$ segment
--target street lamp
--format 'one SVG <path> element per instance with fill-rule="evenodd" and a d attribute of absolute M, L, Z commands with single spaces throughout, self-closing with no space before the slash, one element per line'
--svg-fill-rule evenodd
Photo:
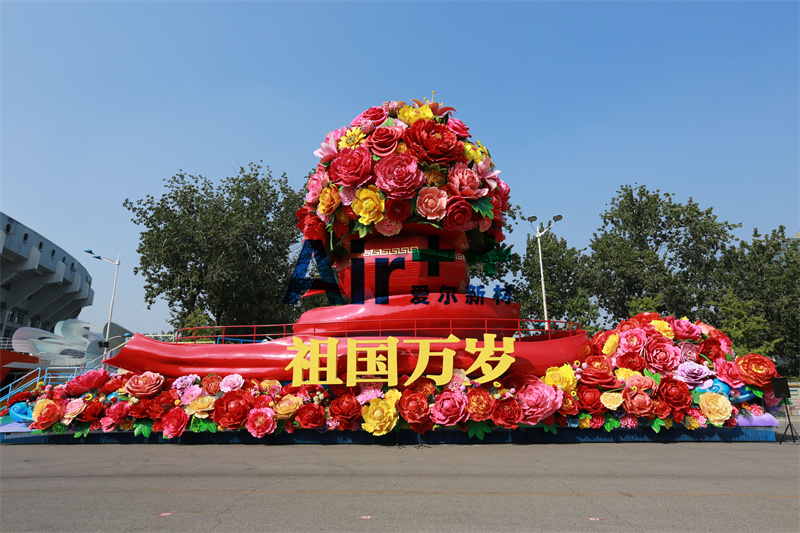
<path fill-rule="evenodd" d="M 532 224 L 537 220 L 536 216 L 527 217 L 526 220 L 530 222 L 532 227 L 536 232 L 538 246 L 540 270 L 540 276 L 541 280 L 544 315 L 546 330 L 550 330 L 547 310 L 544 278 L 542 252 L 541 245 L 541 237 L 549 231 L 555 223 L 559 221 L 563 218 L 562 215 L 555 215 L 545 228 L 542 224 L 535 226 Z M 543 229 L 539 230 L 541 226 Z"/>
<path fill-rule="evenodd" d="M 114 264 L 116 266 L 110 306 L 108 322 L 106 327 L 105 340 L 106 346 L 108 346 L 109 337 L 112 317 L 115 293 L 119 268 L 120 262 L 120 258 L 119 253 L 116 261 L 110 259 L 96 254 L 90 249 L 86 249 L 85 252 L 89 254 L 94 258 Z"/>

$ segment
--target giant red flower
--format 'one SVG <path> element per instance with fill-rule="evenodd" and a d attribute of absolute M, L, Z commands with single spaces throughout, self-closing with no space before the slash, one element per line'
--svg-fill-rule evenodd
<path fill-rule="evenodd" d="M 473 221 L 474 211 L 470 203 L 460 196 L 453 196 L 448 199 L 444 218 L 442 222 L 443 228 L 447 231 L 465 231 L 474 226 Z"/>
<path fill-rule="evenodd" d="M 516 429 L 523 418 L 524 413 L 520 404 L 515 398 L 507 398 L 496 401 L 491 417 L 493 422 L 497 425 L 509 429 Z"/>
<path fill-rule="evenodd" d="M 299 423 L 300 427 L 309 429 L 312 428 L 318 428 L 325 425 L 325 411 L 322 406 L 314 403 L 307 403 L 302 406 L 296 411 L 295 420 Z"/>
<path fill-rule="evenodd" d="M 477 387 L 469 390 L 467 395 L 468 399 L 467 409 L 471 420 L 478 422 L 490 419 L 492 415 L 496 401 L 487 390 L 481 387 Z"/>
<path fill-rule="evenodd" d="M 384 216 L 390 220 L 397 222 L 405 222 L 411 214 L 412 209 L 409 201 L 403 200 L 390 199 L 385 202 L 385 207 Z"/>
<path fill-rule="evenodd" d="M 654 405 L 650 396 L 644 390 L 629 388 L 623 389 L 623 407 L 628 414 L 637 417 L 645 417 L 654 413 Z"/>
<path fill-rule="evenodd" d="M 383 158 L 389 156 L 395 152 L 399 143 L 403 136 L 404 128 L 397 126 L 389 126 L 385 127 L 377 127 L 367 139 L 364 145 L 368 148 L 377 156 Z"/>
<path fill-rule="evenodd" d="M 339 423 L 340 430 L 344 426 L 348 426 L 353 422 L 360 418 L 362 414 L 362 407 L 359 403 L 355 395 L 351 393 L 347 393 L 334 399 L 331 403 L 329 408 L 330 418 Z"/>
<path fill-rule="evenodd" d="M 108 381 L 109 377 L 108 371 L 104 369 L 95 369 L 76 377 L 65 384 L 63 389 L 71 396 L 80 396 L 91 390 L 99 388 Z"/>
<path fill-rule="evenodd" d="M 329 174 L 333 183 L 339 185 L 344 185 L 358 187 L 368 184 L 372 175 L 372 155 L 369 149 L 362 145 L 355 148 L 344 148 L 338 153 L 331 163 L 329 169 Z"/>
<path fill-rule="evenodd" d="M 375 166 L 376 184 L 390 199 L 410 199 L 415 195 L 417 190 L 425 184 L 426 179 L 419 167 L 416 159 L 408 153 L 401 153 L 382 158 Z"/>
<path fill-rule="evenodd" d="M 181 407 L 174 407 L 162 418 L 162 430 L 165 438 L 169 438 L 178 437 L 182 435 L 189 421 L 189 416 Z"/>
<path fill-rule="evenodd" d="M 666 403 L 675 411 L 680 411 L 690 408 L 693 401 L 691 391 L 686 382 L 669 377 L 664 376 L 661 380 L 656 391 L 655 396 Z"/>
<path fill-rule="evenodd" d="M 663 374 L 675 370 L 682 361 L 680 348 L 676 347 L 670 339 L 660 335 L 653 335 L 646 340 L 643 352 L 645 360 L 650 368 L 655 371 Z"/>
<path fill-rule="evenodd" d="M 646 362 L 644 358 L 637 354 L 632 352 L 627 352 L 617 356 L 615 359 L 617 367 L 622 368 L 626 368 L 634 371 L 641 372 L 646 368 Z"/>
<path fill-rule="evenodd" d="M 431 409 L 431 418 L 435 424 L 446 426 L 452 426 L 460 422 L 465 422 L 468 418 L 469 414 L 467 410 L 467 395 L 460 392 L 446 391 L 436 396 L 434 405 Z"/>
<path fill-rule="evenodd" d="M 403 138 L 408 148 L 408 152 L 422 162 L 435 163 L 448 165 L 455 162 L 466 162 L 463 152 L 463 144 L 452 130 L 443 124 L 439 124 L 432 120 L 418 120 L 404 132 Z"/>
<path fill-rule="evenodd" d="M 297 221 L 296 226 L 306 240 L 319 240 L 326 244 L 328 236 L 324 222 L 320 219 L 315 210 L 307 204 L 304 204 L 295 214 Z"/>
<path fill-rule="evenodd" d="M 237 389 L 226 393 L 215 401 L 214 405 L 213 418 L 214 422 L 218 425 L 228 429 L 233 429 L 241 427 L 244 423 L 251 408 L 252 408 L 254 401 L 252 397 L 248 392 L 241 389 Z"/>
<path fill-rule="evenodd" d="M 147 411 L 150 417 L 154 420 L 159 420 L 169 412 L 179 399 L 179 394 L 177 389 L 168 389 L 147 402 Z"/>
<path fill-rule="evenodd" d="M 587 386 L 583 384 L 579 384 L 577 390 L 578 404 L 580 408 L 590 414 L 600 414 L 608 410 L 601 401 L 601 391 L 594 387 Z"/>
<path fill-rule="evenodd" d="M 425 424 L 428 420 L 430 416 L 430 410 L 426 395 L 422 392 L 416 391 L 412 389 L 406 389 L 402 394 L 396 406 L 400 415 L 410 424 Z"/>
<path fill-rule="evenodd" d="M 756 354 L 748 354 L 743 357 L 737 358 L 734 362 L 739 375 L 746 384 L 764 387 L 771 383 L 771 378 L 779 376 L 774 364 L 769 358 Z"/>

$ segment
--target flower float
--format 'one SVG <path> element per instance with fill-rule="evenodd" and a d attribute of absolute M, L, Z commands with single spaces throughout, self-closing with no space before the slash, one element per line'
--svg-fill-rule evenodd
<path fill-rule="evenodd" d="M 90 371 L 61 386 L 40 388 L 11 397 L 8 406 L 15 412 L 31 411 L 30 428 L 42 432 L 74 431 L 77 437 L 94 430 L 128 430 L 147 436 L 160 431 L 168 439 L 186 432 L 244 430 L 257 437 L 309 428 L 319 431 L 364 431 L 379 436 L 407 427 L 420 434 L 445 428 L 459 428 L 478 438 L 495 429 L 513 429 L 535 426 L 555 433 L 558 427 L 612 430 L 650 428 L 656 432 L 678 426 L 691 430 L 712 426 L 733 427 L 740 423 L 749 424 L 780 404 L 771 390 L 770 379 L 778 375 L 772 360 L 757 354 L 734 355 L 728 336 L 707 324 L 645 312 L 620 323 L 616 328 L 598 333 L 592 338 L 593 352 L 584 362 L 549 368 L 543 376 L 509 373 L 492 382 L 480 383 L 456 368 L 449 382 L 439 384 L 424 376 L 409 383 L 405 375 L 397 387 L 363 378 L 356 386 L 305 384 L 298 387 L 272 380 L 246 379 L 239 375 L 188 375 L 172 380 L 151 372 L 112 375 L 100 370 Z"/>

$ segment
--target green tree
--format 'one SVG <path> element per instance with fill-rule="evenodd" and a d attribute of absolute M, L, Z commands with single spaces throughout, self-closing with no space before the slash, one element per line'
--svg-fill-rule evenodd
<path fill-rule="evenodd" d="M 590 330 L 594 328 L 599 318 L 598 306 L 590 298 L 585 288 L 584 272 L 586 259 L 577 248 L 568 246 L 567 241 L 557 236 L 551 229 L 541 237 L 541 242 L 545 288 L 545 294 L 549 319 L 577 322 Z M 528 235 L 525 256 L 520 266 L 515 295 L 521 306 L 521 317 L 532 319 L 543 319 L 544 317 L 538 245 L 536 237 Z"/>
<path fill-rule="evenodd" d="M 611 319 L 618 320 L 631 316 L 632 307 L 639 307 L 645 302 L 652 302 L 659 306 L 655 311 L 677 315 L 693 316 L 706 321 L 714 321 L 714 307 L 712 303 L 724 292 L 722 281 L 718 273 L 721 255 L 729 246 L 733 238 L 731 232 L 737 225 L 717 220 L 711 208 L 703 210 L 691 198 L 684 204 L 674 202 L 674 194 L 649 191 L 646 187 L 625 185 L 621 187 L 601 218 L 603 223 L 590 242 L 591 256 L 586 265 L 587 286 L 591 295 L 597 298 Z"/>
<path fill-rule="evenodd" d="M 158 198 L 149 195 L 136 201 L 125 199 L 124 206 L 133 213 L 132 222 L 143 227 L 138 248 L 140 263 L 133 271 L 146 277 L 145 298 L 149 307 L 159 297 L 165 298 L 171 310 L 173 326 L 178 327 L 196 323 L 205 315 L 216 325 L 290 323 L 296 319 L 301 306 L 286 306 L 282 300 L 293 266 L 290 249 L 300 240 L 294 214 L 303 202 L 301 194 L 291 188 L 285 175 L 278 179 L 271 177 L 268 167 L 263 173 L 260 164 L 252 163 L 247 168 L 241 167 L 235 176 L 224 178 L 217 187 L 208 178 L 179 173 L 165 181 L 166 192 Z"/>
<path fill-rule="evenodd" d="M 735 348 L 739 351 L 759 353 L 772 356 L 779 361 L 782 371 L 796 375 L 800 374 L 800 238 L 787 238 L 782 226 L 767 235 L 762 235 L 755 229 L 752 241 L 742 241 L 724 253 L 720 274 L 727 289 L 726 297 L 720 301 L 718 327 L 726 332 L 733 332 L 732 340 Z"/>

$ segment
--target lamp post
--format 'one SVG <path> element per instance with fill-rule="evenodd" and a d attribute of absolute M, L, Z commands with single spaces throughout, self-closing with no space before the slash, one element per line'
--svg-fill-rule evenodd
<path fill-rule="evenodd" d="M 541 244 L 541 237 L 549 231 L 555 223 L 559 221 L 563 218 L 562 215 L 555 215 L 545 228 L 542 224 L 535 226 L 532 224 L 537 220 L 536 216 L 527 217 L 526 220 L 530 222 L 533 229 L 535 230 L 537 239 L 540 270 L 540 277 L 541 281 L 544 315 L 546 330 L 550 330 L 547 310 L 544 278 L 542 253 Z"/>
<path fill-rule="evenodd" d="M 106 328 L 105 339 L 106 346 L 108 346 L 109 337 L 112 317 L 115 293 L 117 281 L 120 262 L 120 258 L 119 253 L 116 261 L 110 259 L 96 254 L 90 249 L 86 249 L 85 252 L 93 256 L 93 258 L 115 264 L 115 273 L 110 305 L 108 321 Z"/>

